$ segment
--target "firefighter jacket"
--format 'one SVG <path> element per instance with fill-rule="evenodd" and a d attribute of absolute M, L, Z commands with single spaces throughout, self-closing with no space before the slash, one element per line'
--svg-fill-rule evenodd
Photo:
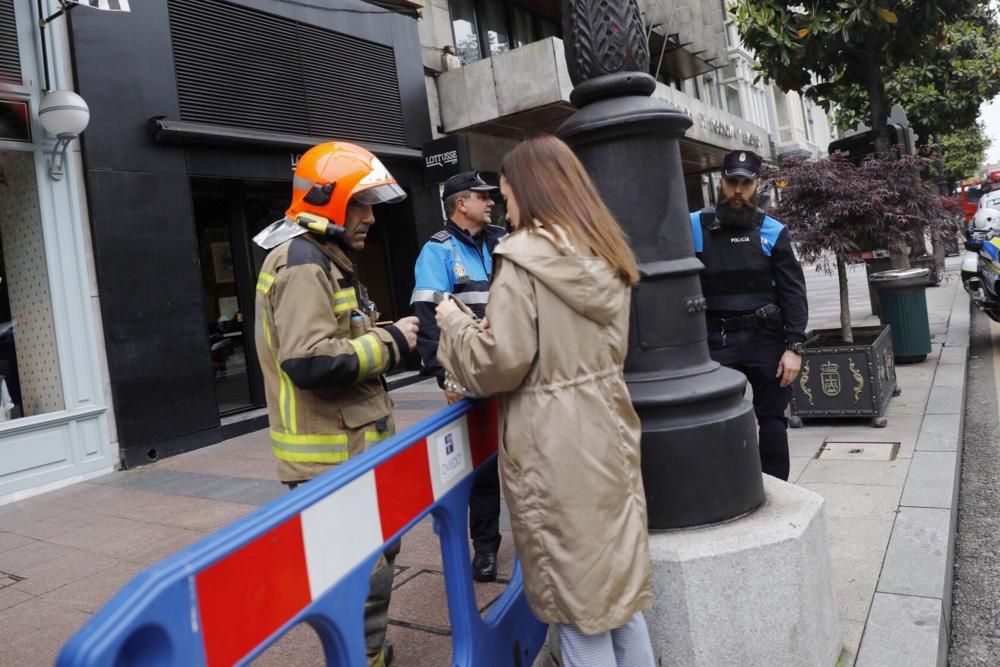
<path fill-rule="evenodd" d="M 307 234 L 285 242 L 272 250 L 262 266 L 257 285 L 256 312 L 256 347 L 264 376 L 272 452 L 276 456 L 280 481 L 305 481 L 394 434 L 391 402 L 381 375 L 396 366 L 408 349 L 404 336 L 396 327 L 374 328 L 371 310 L 350 260 L 339 246 Z"/>
<path fill-rule="evenodd" d="M 425 374 L 436 376 L 439 386 L 443 386 L 445 372 L 437 360 L 439 332 L 435 317 L 436 307 L 445 294 L 451 293 L 468 306 L 476 316 L 482 318 L 485 313 L 493 267 L 492 253 L 497 244 L 508 232 L 502 227 L 488 224 L 476 238 L 452 221 L 448 221 L 444 228 L 432 236 L 422 248 L 415 266 L 415 288 L 410 299 L 414 314 L 419 318 L 420 325 L 417 345 L 424 367 Z"/>

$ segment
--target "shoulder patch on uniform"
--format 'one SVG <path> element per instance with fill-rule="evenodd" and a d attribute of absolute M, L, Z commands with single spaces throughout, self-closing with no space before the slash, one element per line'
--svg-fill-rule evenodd
<path fill-rule="evenodd" d="M 313 264 L 319 265 L 328 271 L 330 266 L 331 260 L 322 250 L 313 243 L 306 239 L 301 237 L 293 238 L 288 250 L 287 261 L 287 268 L 300 265 Z"/>
<path fill-rule="evenodd" d="M 760 229 L 761 245 L 766 255 L 770 256 L 781 232 L 785 228 L 784 224 L 769 215 L 765 215 Z"/>
<path fill-rule="evenodd" d="M 450 232 L 446 230 L 441 230 L 430 237 L 430 240 L 440 243 L 448 241 L 452 236 Z"/>

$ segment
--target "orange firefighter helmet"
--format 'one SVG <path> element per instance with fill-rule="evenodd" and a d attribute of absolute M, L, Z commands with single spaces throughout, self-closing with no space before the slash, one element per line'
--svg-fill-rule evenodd
<path fill-rule="evenodd" d="M 405 199 L 406 194 L 379 159 L 369 151 L 359 146 L 344 142 L 328 142 L 314 146 L 301 156 L 295 168 L 291 204 L 285 215 L 295 221 L 301 214 L 311 214 L 321 216 L 340 228 L 345 225 L 348 205 L 352 199 L 363 204 L 393 203 Z"/>

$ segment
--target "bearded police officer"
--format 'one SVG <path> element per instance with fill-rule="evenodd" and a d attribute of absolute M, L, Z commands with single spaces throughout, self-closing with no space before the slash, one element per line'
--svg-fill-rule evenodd
<path fill-rule="evenodd" d="M 789 451 L 784 413 L 790 398 L 791 384 L 799 374 L 808 310 L 806 288 L 802 268 L 794 254 L 789 234 L 784 225 L 757 207 L 757 195 L 762 159 L 752 151 L 733 151 L 724 157 L 717 207 L 691 213 L 691 225 L 696 254 L 705 267 L 701 275 L 702 290 L 707 302 L 707 318 L 710 354 L 716 362 L 745 374 L 752 387 L 754 408 L 759 426 L 759 447 L 763 472 L 787 481 L 789 473 Z"/>
<path fill-rule="evenodd" d="M 448 292 L 463 302 L 480 318 L 484 318 L 493 268 L 492 253 L 499 240 L 507 233 L 505 228 L 489 224 L 498 188 L 487 184 L 475 170 L 451 176 L 444 184 L 442 196 L 447 221 L 443 229 L 432 236 L 423 247 L 415 265 L 415 288 L 410 301 L 420 322 L 417 344 L 426 373 L 436 377 L 440 386 L 444 389 L 445 371 L 437 360 L 439 332 L 435 317 L 436 306 Z M 493 458 L 477 474 L 471 491 L 469 525 L 474 548 L 472 567 L 474 580 L 482 582 L 495 581 L 497 570 L 497 553 L 501 540 L 499 529 L 500 495 L 497 459 Z M 444 390 L 449 404 L 459 400 L 461 396 Z"/>

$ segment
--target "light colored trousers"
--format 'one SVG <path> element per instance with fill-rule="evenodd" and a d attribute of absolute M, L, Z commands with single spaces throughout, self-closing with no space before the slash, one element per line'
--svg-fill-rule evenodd
<path fill-rule="evenodd" d="M 647 625 L 641 612 L 634 615 L 627 623 L 616 629 L 596 635 L 585 635 L 571 625 L 558 624 L 558 629 L 562 662 L 563 667 L 656 667 Z"/>

